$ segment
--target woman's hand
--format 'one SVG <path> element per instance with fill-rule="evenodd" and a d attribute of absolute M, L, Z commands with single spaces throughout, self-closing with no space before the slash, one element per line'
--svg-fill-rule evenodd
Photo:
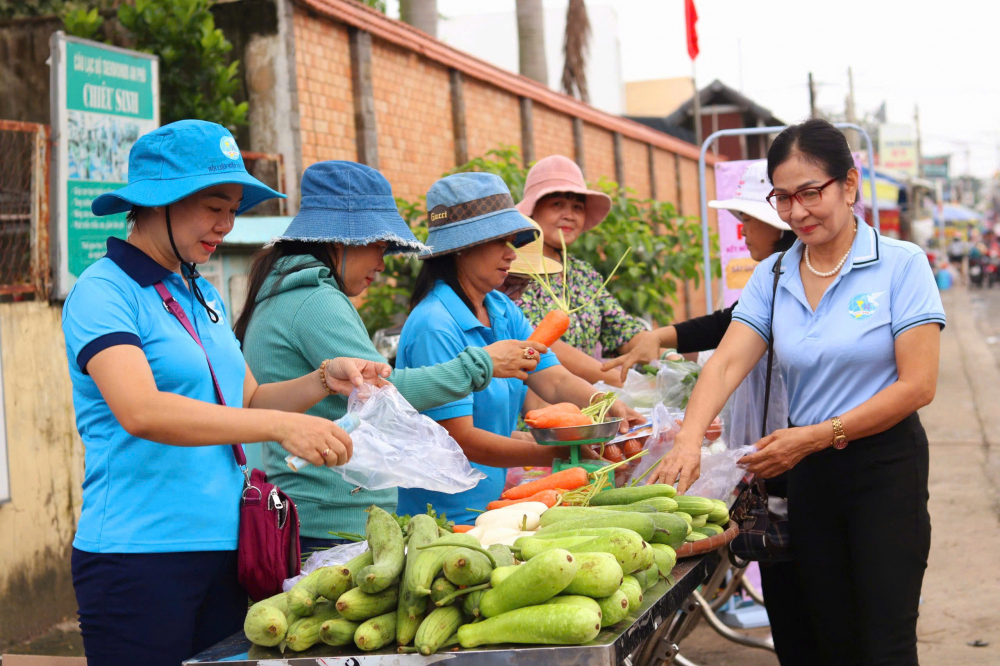
<path fill-rule="evenodd" d="M 285 450 L 317 466 L 336 466 L 346 464 L 352 456 L 353 446 L 350 436 L 333 422 L 324 418 L 304 414 L 282 413 L 275 439 Z"/>
<path fill-rule="evenodd" d="M 622 420 L 619 426 L 619 432 L 623 434 L 627 432 L 635 425 L 646 422 L 646 418 L 633 409 L 624 404 L 621 400 L 616 400 L 609 410 L 608 416 L 612 418 L 621 418 Z"/>
<path fill-rule="evenodd" d="M 671 485 L 677 482 L 677 492 L 682 495 L 700 476 L 701 441 L 691 441 L 685 442 L 678 433 L 674 446 L 657 466 L 651 474 L 647 484 L 661 483 Z"/>
<path fill-rule="evenodd" d="M 325 377 L 326 385 L 337 394 L 347 396 L 358 386 L 367 383 L 380 387 L 386 384 L 385 378 L 391 375 L 392 369 L 388 364 L 353 358 L 339 357 L 327 361 L 325 367 Z"/>
<path fill-rule="evenodd" d="M 642 331 L 633 337 L 627 345 L 630 349 L 624 354 L 603 364 L 602 371 L 607 371 L 620 366 L 621 382 L 626 380 L 628 370 L 636 365 L 643 365 L 659 358 L 660 354 L 660 339 L 655 331 Z"/>
<path fill-rule="evenodd" d="M 510 435 L 512 439 L 533 443 L 537 443 L 535 439 L 531 433 L 523 431 L 513 431 Z"/>
<path fill-rule="evenodd" d="M 749 472 L 766 479 L 775 477 L 792 468 L 806 456 L 823 448 L 823 444 L 819 442 L 813 429 L 808 427 L 799 427 L 777 430 L 756 443 L 757 452 L 745 456 L 738 461 L 738 465 L 745 465 Z"/>
<path fill-rule="evenodd" d="M 493 362 L 493 377 L 498 378 L 516 378 L 524 381 L 528 379 L 528 372 L 534 371 L 542 353 L 548 352 L 548 347 L 541 343 L 533 341 L 503 340 L 489 345 L 484 348 L 490 356 Z"/>

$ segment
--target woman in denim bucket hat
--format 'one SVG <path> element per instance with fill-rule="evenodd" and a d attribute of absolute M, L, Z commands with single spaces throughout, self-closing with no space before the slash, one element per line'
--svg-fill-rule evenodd
<path fill-rule="evenodd" d="M 302 174 L 302 207 L 285 232 L 257 256 L 250 271 L 247 304 L 235 326 L 250 368 L 263 381 L 282 381 L 314 367 L 317 360 L 332 356 L 347 356 L 382 361 L 350 299 L 360 295 L 384 268 L 383 255 L 426 250 L 399 215 L 389 182 L 376 170 L 354 162 L 330 161 L 312 165 Z M 285 450 L 276 443 L 263 444 L 264 471 L 295 501 L 300 517 L 300 537 L 303 551 L 328 547 L 336 542 L 328 534 L 331 530 L 364 533 L 367 508 L 375 503 L 390 512 L 396 510 L 397 490 L 359 491 L 331 471 L 311 466 L 293 473 L 285 463 Z M 430 409 L 463 398 L 490 385 L 491 379 L 522 376 L 537 365 L 537 352 L 525 359 L 524 348 L 545 351 L 542 345 L 502 341 L 482 349 L 475 345 L 460 348 L 432 368 L 397 370 L 388 378 L 418 410 Z M 331 395 L 308 412 L 332 421 L 346 414 L 347 399 Z"/>
<path fill-rule="evenodd" d="M 411 302 L 413 309 L 401 334 L 396 367 L 421 367 L 440 362 L 468 346 L 482 346 L 501 340 L 527 340 L 533 329 L 519 308 L 500 291 L 516 255 L 512 246 L 524 245 L 537 235 L 537 228 L 515 209 L 509 190 L 500 177 L 485 173 L 462 173 L 441 179 L 430 188 L 427 198 L 430 249 L 420 256 L 424 261 Z M 428 502 L 458 523 L 472 523 L 476 515 L 465 508 L 485 509 L 488 502 L 498 498 L 504 487 L 506 466 L 550 465 L 554 457 L 568 457 L 566 448 L 538 445 L 527 433 L 514 433 L 528 387 L 550 403 L 569 402 L 585 407 L 595 394 L 592 385 L 566 371 L 551 352 L 545 352 L 529 377 L 497 380 L 478 393 L 423 412 L 447 428 L 474 465 L 488 476 L 472 490 L 452 495 L 413 489 L 399 489 L 399 513 L 423 512 Z M 615 416 L 631 416 L 619 401 L 612 410 Z"/>
<path fill-rule="evenodd" d="M 191 120 L 172 123 L 139 138 L 129 153 L 129 186 L 99 196 L 91 205 L 95 216 L 126 212 L 131 226 L 127 240 L 108 238 L 108 254 L 83 272 L 64 304 L 63 325 L 78 429 L 86 448 L 83 506 L 73 546 L 72 570 L 86 655 L 91 666 L 134 664 L 173 666 L 240 629 L 248 600 L 237 580 L 238 507 L 244 478 L 229 445 L 235 442 L 279 441 L 284 449 L 319 465 L 345 464 L 351 454 L 351 438 L 329 421 L 300 413 L 325 397 L 328 387 L 348 394 L 356 382 L 374 381 L 390 368 L 369 361 L 335 359 L 283 384 L 259 384 L 248 370 L 215 289 L 193 269 L 196 262 L 205 262 L 233 227 L 235 216 L 267 198 L 282 196 L 248 175 L 232 134 L 217 124 Z M 201 340 L 203 349 L 166 307 L 156 287 L 164 287 L 179 304 Z M 205 355 L 211 363 L 228 407 L 219 405 Z"/>

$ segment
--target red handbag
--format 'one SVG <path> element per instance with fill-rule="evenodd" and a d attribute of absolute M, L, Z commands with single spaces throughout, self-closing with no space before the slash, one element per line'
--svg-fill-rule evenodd
<path fill-rule="evenodd" d="M 246 458 L 241 444 L 232 444 L 232 452 L 246 480 L 241 493 L 238 550 L 238 574 L 240 583 L 255 602 L 282 592 L 283 580 L 299 575 L 301 568 L 301 552 L 299 538 L 299 521 L 296 506 L 278 487 L 267 482 L 266 474 L 257 468 L 248 473 Z M 219 403 L 225 407 L 226 403 L 206 350 L 183 309 L 161 281 L 153 285 L 163 301 L 165 309 L 176 317 L 184 328 L 204 352 Z"/>

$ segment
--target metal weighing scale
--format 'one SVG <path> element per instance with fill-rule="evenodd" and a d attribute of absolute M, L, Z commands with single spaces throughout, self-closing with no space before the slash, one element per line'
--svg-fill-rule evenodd
<path fill-rule="evenodd" d="M 579 447 L 583 445 L 597 445 L 604 444 L 615 438 L 618 434 L 619 425 L 622 419 L 616 418 L 603 423 L 584 426 L 573 426 L 542 429 L 528 428 L 538 444 L 554 446 L 570 446 L 570 460 L 554 459 L 552 463 L 552 469 L 553 473 L 572 467 L 582 467 L 589 473 L 595 472 L 606 466 L 608 462 L 581 461 Z"/>

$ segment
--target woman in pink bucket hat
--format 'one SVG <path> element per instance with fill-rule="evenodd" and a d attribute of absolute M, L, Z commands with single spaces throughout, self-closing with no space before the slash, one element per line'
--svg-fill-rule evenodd
<path fill-rule="evenodd" d="M 599 344 L 605 353 L 627 353 L 639 346 L 654 358 L 659 356 L 659 340 L 643 321 L 628 314 L 616 299 L 602 286 L 604 279 L 590 264 L 570 255 L 565 268 L 571 306 L 575 307 L 588 301 L 596 293 L 600 294 L 593 301 L 571 316 L 570 327 L 559 342 L 551 347 L 561 362 L 573 373 L 591 382 L 603 380 L 614 385 L 621 385 L 620 373 L 616 371 L 602 371 L 601 364 L 595 357 Z M 544 256 L 556 260 L 562 260 L 562 246 L 560 235 L 568 248 L 584 232 L 592 229 L 605 219 L 612 207 L 609 195 L 589 189 L 577 164 L 568 158 L 556 155 L 539 160 L 528 173 L 522 201 L 517 205 L 519 211 L 537 222 L 542 229 L 544 241 Z M 517 302 L 532 324 L 537 325 L 554 304 L 541 286 L 536 281 L 528 286 Z M 552 276 L 552 286 L 558 294 L 562 288 L 562 275 Z"/>

